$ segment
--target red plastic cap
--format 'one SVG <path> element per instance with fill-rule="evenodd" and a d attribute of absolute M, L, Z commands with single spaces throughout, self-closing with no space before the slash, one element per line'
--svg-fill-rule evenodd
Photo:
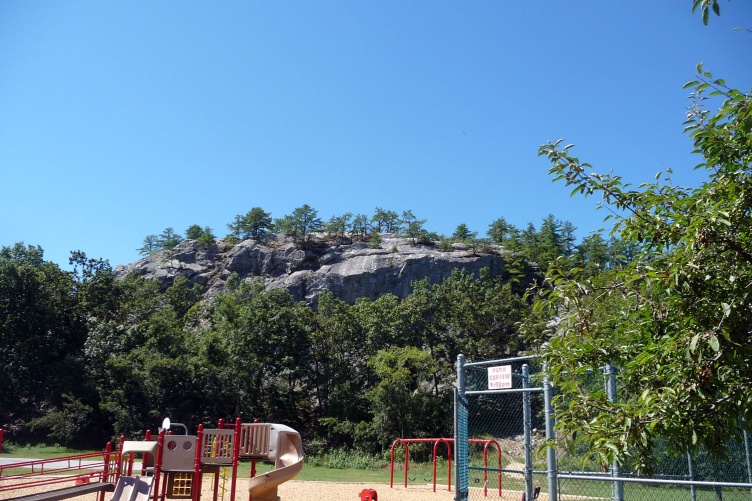
<path fill-rule="evenodd" d="M 359 496 L 361 501 L 376 501 L 378 500 L 377 493 L 374 489 L 365 489 L 360 492 Z"/>

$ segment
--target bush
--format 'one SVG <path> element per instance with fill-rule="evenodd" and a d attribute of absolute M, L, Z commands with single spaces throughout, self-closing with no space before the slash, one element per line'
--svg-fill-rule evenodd
<path fill-rule="evenodd" d="M 389 465 L 388 461 L 382 458 L 374 457 L 359 451 L 347 450 L 340 447 L 322 455 L 307 458 L 307 463 L 313 466 L 321 466 L 334 469 L 378 469 L 383 468 Z"/>

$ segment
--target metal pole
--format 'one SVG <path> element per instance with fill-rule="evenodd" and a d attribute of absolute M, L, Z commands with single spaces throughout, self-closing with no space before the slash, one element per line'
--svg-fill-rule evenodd
<path fill-rule="evenodd" d="M 533 476 L 532 453 L 532 429 L 531 406 L 531 396 L 528 391 L 523 394 L 523 414 L 524 436 L 525 468 L 525 500 L 533 500 Z M 525 363 L 522 367 L 522 381 L 523 389 L 529 388 L 529 366 Z"/>
<path fill-rule="evenodd" d="M 556 448 L 550 444 L 555 438 L 554 426 L 555 422 L 552 404 L 553 390 L 546 371 L 545 364 L 543 368 L 544 374 L 543 385 L 545 412 L 546 440 L 550 442 L 547 448 L 547 466 L 548 500 L 558 500 L 557 483 L 557 473 Z"/>
<path fill-rule="evenodd" d="M 455 447 L 454 451 L 455 469 L 455 501 L 467 501 L 469 496 L 468 467 L 468 430 L 467 403 L 465 395 L 466 387 L 465 358 L 463 354 L 459 354 L 457 358 L 457 387 L 454 393 L 455 398 L 454 421 L 454 431 Z"/>
<path fill-rule="evenodd" d="M 752 466 L 750 446 L 749 439 L 749 435 L 745 428 L 743 434 L 745 453 L 746 463 L 749 483 L 752 483 Z M 752 494 L 752 489 L 750 491 Z"/>
<path fill-rule="evenodd" d="M 616 377 L 616 369 L 611 361 L 606 368 L 606 373 L 607 377 L 606 382 L 606 386 L 609 402 L 615 403 L 617 400 Z M 624 501 L 624 487 L 622 482 L 618 481 L 612 481 L 612 501 Z M 612 477 L 621 478 L 621 469 L 615 460 L 610 467 Z"/>
<path fill-rule="evenodd" d="M 692 451 L 687 451 L 688 468 L 689 476 L 691 481 L 696 480 L 695 475 L 694 460 Z M 697 496 L 696 489 L 694 485 L 690 485 L 691 501 L 697 501 Z"/>

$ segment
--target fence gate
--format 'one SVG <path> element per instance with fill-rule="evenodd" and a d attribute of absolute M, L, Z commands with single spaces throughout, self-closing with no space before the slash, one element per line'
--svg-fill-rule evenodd
<path fill-rule="evenodd" d="M 549 438 L 554 437 L 551 407 L 551 389 L 535 357 L 519 357 L 479 362 L 466 362 L 463 355 L 459 355 L 457 363 L 457 387 L 455 391 L 455 501 L 479 500 L 489 497 L 498 497 L 503 491 L 503 499 L 525 500 L 540 499 L 557 499 L 556 468 L 555 449 L 548 447 L 545 460 L 534 460 L 536 450 Z M 488 459 L 497 453 L 489 450 L 489 443 L 494 443 L 501 453 L 501 465 Z"/>

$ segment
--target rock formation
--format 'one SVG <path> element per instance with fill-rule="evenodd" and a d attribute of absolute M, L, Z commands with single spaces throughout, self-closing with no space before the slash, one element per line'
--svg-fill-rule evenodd
<path fill-rule="evenodd" d="M 373 300 L 389 292 L 403 298 L 411 292 L 413 282 L 427 277 L 433 283 L 440 282 L 455 269 L 464 269 L 477 277 L 482 268 L 488 268 L 492 275 L 502 274 L 505 262 L 498 247 L 494 253 L 475 254 L 466 246 L 455 244 L 451 251 L 443 252 L 435 245 L 412 244 L 412 240 L 385 235 L 379 248 L 371 248 L 367 243 L 354 243 L 338 245 L 321 241 L 299 245 L 280 235 L 268 235 L 258 240 L 244 239 L 232 247 L 222 240 L 217 240 L 207 249 L 199 249 L 195 241 L 186 239 L 170 251 L 164 250 L 125 266 L 118 266 L 114 272 L 121 278 L 131 273 L 160 280 L 165 288 L 179 275 L 205 288 L 207 298 L 224 290 L 227 279 L 235 272 L 244 281 L 262 280 L 267 289 L 283 288 L 290 292 L 295 299 L 315 306 L 319 294 L 330 290 L 335 297 L 352 304 L 358 297 L 366 297 Z"/>

